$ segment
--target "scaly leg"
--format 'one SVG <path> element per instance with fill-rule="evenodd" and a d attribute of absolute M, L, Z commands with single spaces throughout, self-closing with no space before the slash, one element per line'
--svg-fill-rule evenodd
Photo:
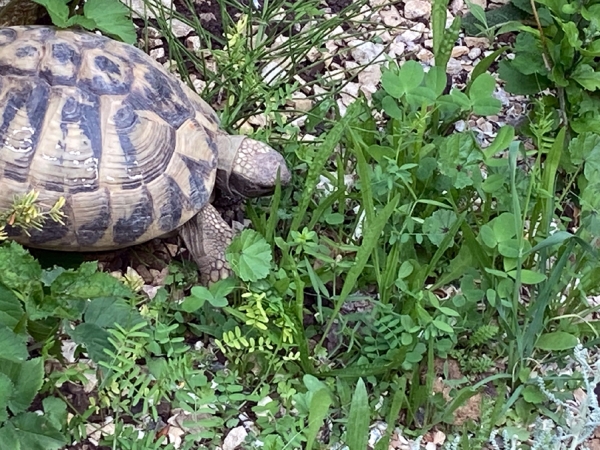
<path fill-rule="evenodd" d="M 199 213 L 180 228 L 179 232 L 185 243 L 188 250 L 191 254 L 199 267 L 202 285 L 207 286 L 231 275 L 231 269 L 225 257 L 225 252 L 235 233 L 222 218 L 218 212 L 211 204 L 207 204 Z"/>

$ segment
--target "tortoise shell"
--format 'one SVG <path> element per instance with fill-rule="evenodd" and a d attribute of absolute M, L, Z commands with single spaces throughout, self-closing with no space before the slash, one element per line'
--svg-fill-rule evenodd
<path fill-rule="evenodd" d="M 200 97 L 138 48 L 94 34 L 39 26 L 0 28 L 0 205 L 0 211 L 11 207 L 14 196 L 37 190 L 42 205 L 51 206 L 62 196 L 66 199 L 64 225 L 48 220 L 41 231 L 32 230 L 30 237 L 15 229 L 8 230 L 11 237 L 17 241 L 33 247 L 63 250 L 108 250 L 140 243 L 173 231 L 189 220 L 208 202 L 215 183 L 218 155 L 216 140 L 220 132 L 217 115 Z"/>

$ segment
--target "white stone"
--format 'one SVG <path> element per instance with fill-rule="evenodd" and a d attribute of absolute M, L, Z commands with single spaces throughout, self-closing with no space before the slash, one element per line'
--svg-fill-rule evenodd
<path fill-rule="evenodd" d="M 480 56 L 482 52 L 481 48 L 475 47 L 469 51 L 468 56 L 469 59 L 474 60 Z"/>
<path fill-rule="evenodd" d="M 478 5 L 484 9 L 488 8 L 487 7 L 487 0 L 470 0 L 471 3 L 477 5 Z"/>
<path fill-rule="evenodd" d="M 402 42 L 392 42 L 389 47 L 389 51 L 388 56 L 389 54 L 390 58 L 394 58 L 401 57 L 404 53 L 406 49 L 406 44 Z"/>
<path fill-rule="evenodd" d="M 145 0 L 121 0 L 125 5 L 130 6 L 133 12 L 133 18 L 151 18 L 155 19 L 157 17 L 156 14 L 158 8 L 160 8 L 159 3 L 167 10 L 174 9 L 172 4 L 172 0 L 154 0 L 153 5 L 155 6 L 148 7 L 144 1 Z"/>
<path fill-rule="evenodd" d="M 391 27 L 397 27 L 401 24 L 402 20 L 400 13 L 396 7 L 392 5 L 389 9 L 385 9 L 380 11 L 379 13 L 385 25 Z"/>
<path fill-rule="evenodd" d="M 382 74 L 380 65 L 370 65 L 360 72 L 358 76 L 358 80 L 360 85 L 361 85 L 361 89 L 368 99 L 370 99 L 372 94 L 377 91 L 377 86 L 381 79 Z"/>
<path fill-rule="evenodd" d="M 465 8 L 465 4 L 464 0 L 452 0 L 452 1 L 449 8 L 452 13 L 455 14 L 464 10 Z"/>
<path fill-rule="evenodd" d="M 149 54 L 153 59 L 157 60 L 164 57 L 165 55 L 165 51 L 163 47 L 160 47 L 150 50 Z"/>
<path fill-rule="evenodd" d="M 463 69 L 462 65 L 460 61 L 454 58 L 450 58 L 447 65 L 447 73 L 451 75 L 458 75 Z"/>
<path fill-rule="evenodd" d="M 431 10 L 431 3 L 427 1 L 421 0 L 409 0 L 405 2 L 404 9 L 404 14 L 405 18 L 410 20 L 423 17 L 429 17 Z"/>
<path fill-rule="evenodd" d="M 169 21 L 171 29 L 176 37 L 183 37 L 189 35 L 193 30 L 193 28 L 185 23 L 178 19 L 173 19 Z"/>
<path fill-rule="evenodd" d="M 385 46 L 382 44 L 377 44 L 356 39 L 349 42 L 348 44 L 351 49 L 350 52 L 355 61 L 362 65 L 366 65 L 375 62 L 384 62 L 385 60 L 384 56 Z"/>
<path fill-rule="evenodd" d="M 421 38 L 427 27 L 422 23 L 415 23 L 412 27 L 401 33 L 396 37 L 395 42 L 413 43 L 414 42 Z"/>
<path fill-rule="evenodd" d="M 223 443 L 222 448 L 224 450 L 234 450 L 243 443 L 245 439 L 248 434 L 243 426 L 239 426 L 230 430 Z"/>
<path fill-rule="evenodd" d="M 430 63 L 433 60 L 434 56 L 433 52 L 423 48 L 416 55 L 419 60 L 426 63 Z"/>
<path fill-rule="evenodd" d="M 189 36 L 185 41 L 187 49 L 193 49 L 191 50 L 197 51 L 201 49 L 201 42 L 199 37 L 197 36 Z"/>
<path fill-rule="evenodd" d="M 301 92 L 295 92 L 292 96 L 292 102 L 296 110 L 300 111 L 305 112 L 309 111 L 312 107 L 312 100 L 307 98 L 307 96 Z"/>

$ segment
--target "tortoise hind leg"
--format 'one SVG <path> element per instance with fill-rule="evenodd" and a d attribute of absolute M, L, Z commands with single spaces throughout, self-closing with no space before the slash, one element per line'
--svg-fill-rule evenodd
<path fill-rule="evenodd" d="M 200 270 L 201 280 L 202 285 L 209 285 L 231 275 L 231 269 L 225 257 L 225 252 L 235 233 L 222 218 L 218 212 L 211 204 L 207 204 L 199 213 L 180 228 L 179 232 L 188 250 L 192 255 Z"/>

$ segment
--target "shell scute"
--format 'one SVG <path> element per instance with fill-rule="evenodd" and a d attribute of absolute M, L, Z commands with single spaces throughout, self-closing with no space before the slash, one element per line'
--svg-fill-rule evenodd
<path fill-rule="evenodd" d="M 75 46 L 64 40 L 57 39 L 53 42 L 47 44 L 47 50 L 46 57 L 41 60 L 40 67 L 40 76 L 44 78 L 50 85 L 75 85 L 77 81 L 77 75 L 81 65 L 81 54 Z"/>
<path fill-rule="evenodd" d="M 121 245 L 131 244 L 135 242 L 148 231 L 153 222 L 154 218 L 153 212 L 154 208 L 152 199 L 146 187 L 143 187 L 141 194 L 136 204 L 131 209 L 130 216 L 117 219 L 113 227 L 113 240 L 116 244 Z"/>
<path fill-rule="evenodd" d="M 13 79 L 4 79 L 0 96 L 0 110 L 2 114 L 0 120 L 0 150 L 1 154 L 0 163 L 0 174 L 5 177 L 16 181 L 23 182 L 27 180 L 32 160 L 35 154 L 40 138 L 40 134 L 48 104 L 50 89 L 46 83 L 30 81 L 25 83 L 20 83 Z"/>
<path fill-rule="evenodd" d="M 139 64 L 135 66 L 135 74 L 127 101 L 137 110 L 151 111 L 156 113 L 160 118 L 171 125 L 175 128 L 179 128 L 185 121 L 195 116 L 195 111 L 191 103 L 184 93 L 180 85 L 169 77 L 163 72 L 148 64 Z"/>

